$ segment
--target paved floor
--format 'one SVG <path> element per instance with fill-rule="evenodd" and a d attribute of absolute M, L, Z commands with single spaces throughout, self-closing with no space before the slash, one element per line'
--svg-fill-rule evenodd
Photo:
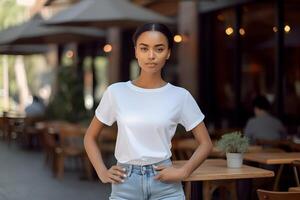
<path fill-rule="evenodd" d="M 66 172 L 63 180 L 57 180 L 52 175 L 49 167 L 44 164 L 44 156 L 42 152 L 38 151 L 30 151 L 21 149 L 15 144 L 9 147 L 2 141 L 0 141 L 0 200 L 104 200 L 108 199 L 110 191 L 110 185 L 104 184 L 97 181 L 83 181 L 79 179 L 80 174 L 79 170 L 74 168 L 71 164 Z"/>

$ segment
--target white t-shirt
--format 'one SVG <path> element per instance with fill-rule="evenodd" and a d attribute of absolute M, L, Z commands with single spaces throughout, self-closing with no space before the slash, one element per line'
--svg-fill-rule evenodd
<path fill-rule="evenodd" d="M 152 164 L 167 159 L 171 157 L 171 140 L 175 133 L 178 123 L 182 124 L 188 132 L 204 120 L 204 116 L 191 94 L 185 89 L 168 83 L 161 88 L 147 89 L 136 86 L 130 81 L 126 82 L 120 82 L 112 84 L 107 88 L 95 112 L 95 116 L 103 123 L 110 126 L 117 120 L 118 131 L 116 143 L 115 154 L 116 159 L 121 163 L 144 165 Z"/>

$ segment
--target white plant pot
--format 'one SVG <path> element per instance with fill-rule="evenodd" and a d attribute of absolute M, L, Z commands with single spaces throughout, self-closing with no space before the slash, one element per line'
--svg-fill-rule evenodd
<path fill-rule="evenodd" d="M 227 163 L 227 167 L 230 168 L 241 168 L 243 161 L 243 154 L 241 153 L 226 153 Z"/>

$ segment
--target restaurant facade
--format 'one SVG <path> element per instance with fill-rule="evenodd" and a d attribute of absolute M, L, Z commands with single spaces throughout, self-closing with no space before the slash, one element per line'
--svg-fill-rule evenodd
<path fill-rule="evenodd" d="M 272 113 L 280 118 L 286 124 L 291 134 L 296 134 L 299 128 L 300 90 L 300 69 L 299 54 L 300 40 L 297 36 L 300 29 L 299 13 L 300 5 L 296 0 L 266 0 L 262 1 L 250 0 L 223 0 L 207 1 L 153 0 L 149 1 L 143 0 L 133 0 L 132 2 L 174 19 L 176 23 L 169 26 L 175 34 L 180 37 L 175 46 L 170 60 L 163 72 L 165 79 L 174 84 L 187 88 L 195 97 L 206 116 L 207 124 L 212 129 L 232 127 L 243 127 L 248 118 L 252 116 L 252 99 L 259 94 L 266 96 L 272 105 Z M 84 45 L 88 52 L 93 52 L 93 57 L 101 56 L 108 59 L 109 67 L 105 67 L 100 75 L 95 75 L 94 83 L 99 76 L 98 84 L 107 85 L 114 82 L 132 79 L 138 75 L 138 67 L 135 60 L 131 37 L 135 28 L 108 28 L 106 42 L 113 46 L 113 50 L 108 53 L 98 48 L 100 44 L 96 42 Z M 47 8 L 56 8 L 66 3 L 73 3 L 78 1 L 57 1 L 46 1 Z M 101 94 L 94 93 L 95 106 Z M 103 76 L 104 71 L 109 75 Z"/>

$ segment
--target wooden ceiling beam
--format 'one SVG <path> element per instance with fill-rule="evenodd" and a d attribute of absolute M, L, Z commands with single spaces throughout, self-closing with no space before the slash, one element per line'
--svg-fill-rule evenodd
<path fill-rule="evenodd" d="M 132 2 L 147 8 L 159 13 L 166 16 L 173 16 L 177 14 L 178 10 L 178 4 L 180 0 L 171 0 L 173 1 L 167 0 L 132 0 Z"/>

